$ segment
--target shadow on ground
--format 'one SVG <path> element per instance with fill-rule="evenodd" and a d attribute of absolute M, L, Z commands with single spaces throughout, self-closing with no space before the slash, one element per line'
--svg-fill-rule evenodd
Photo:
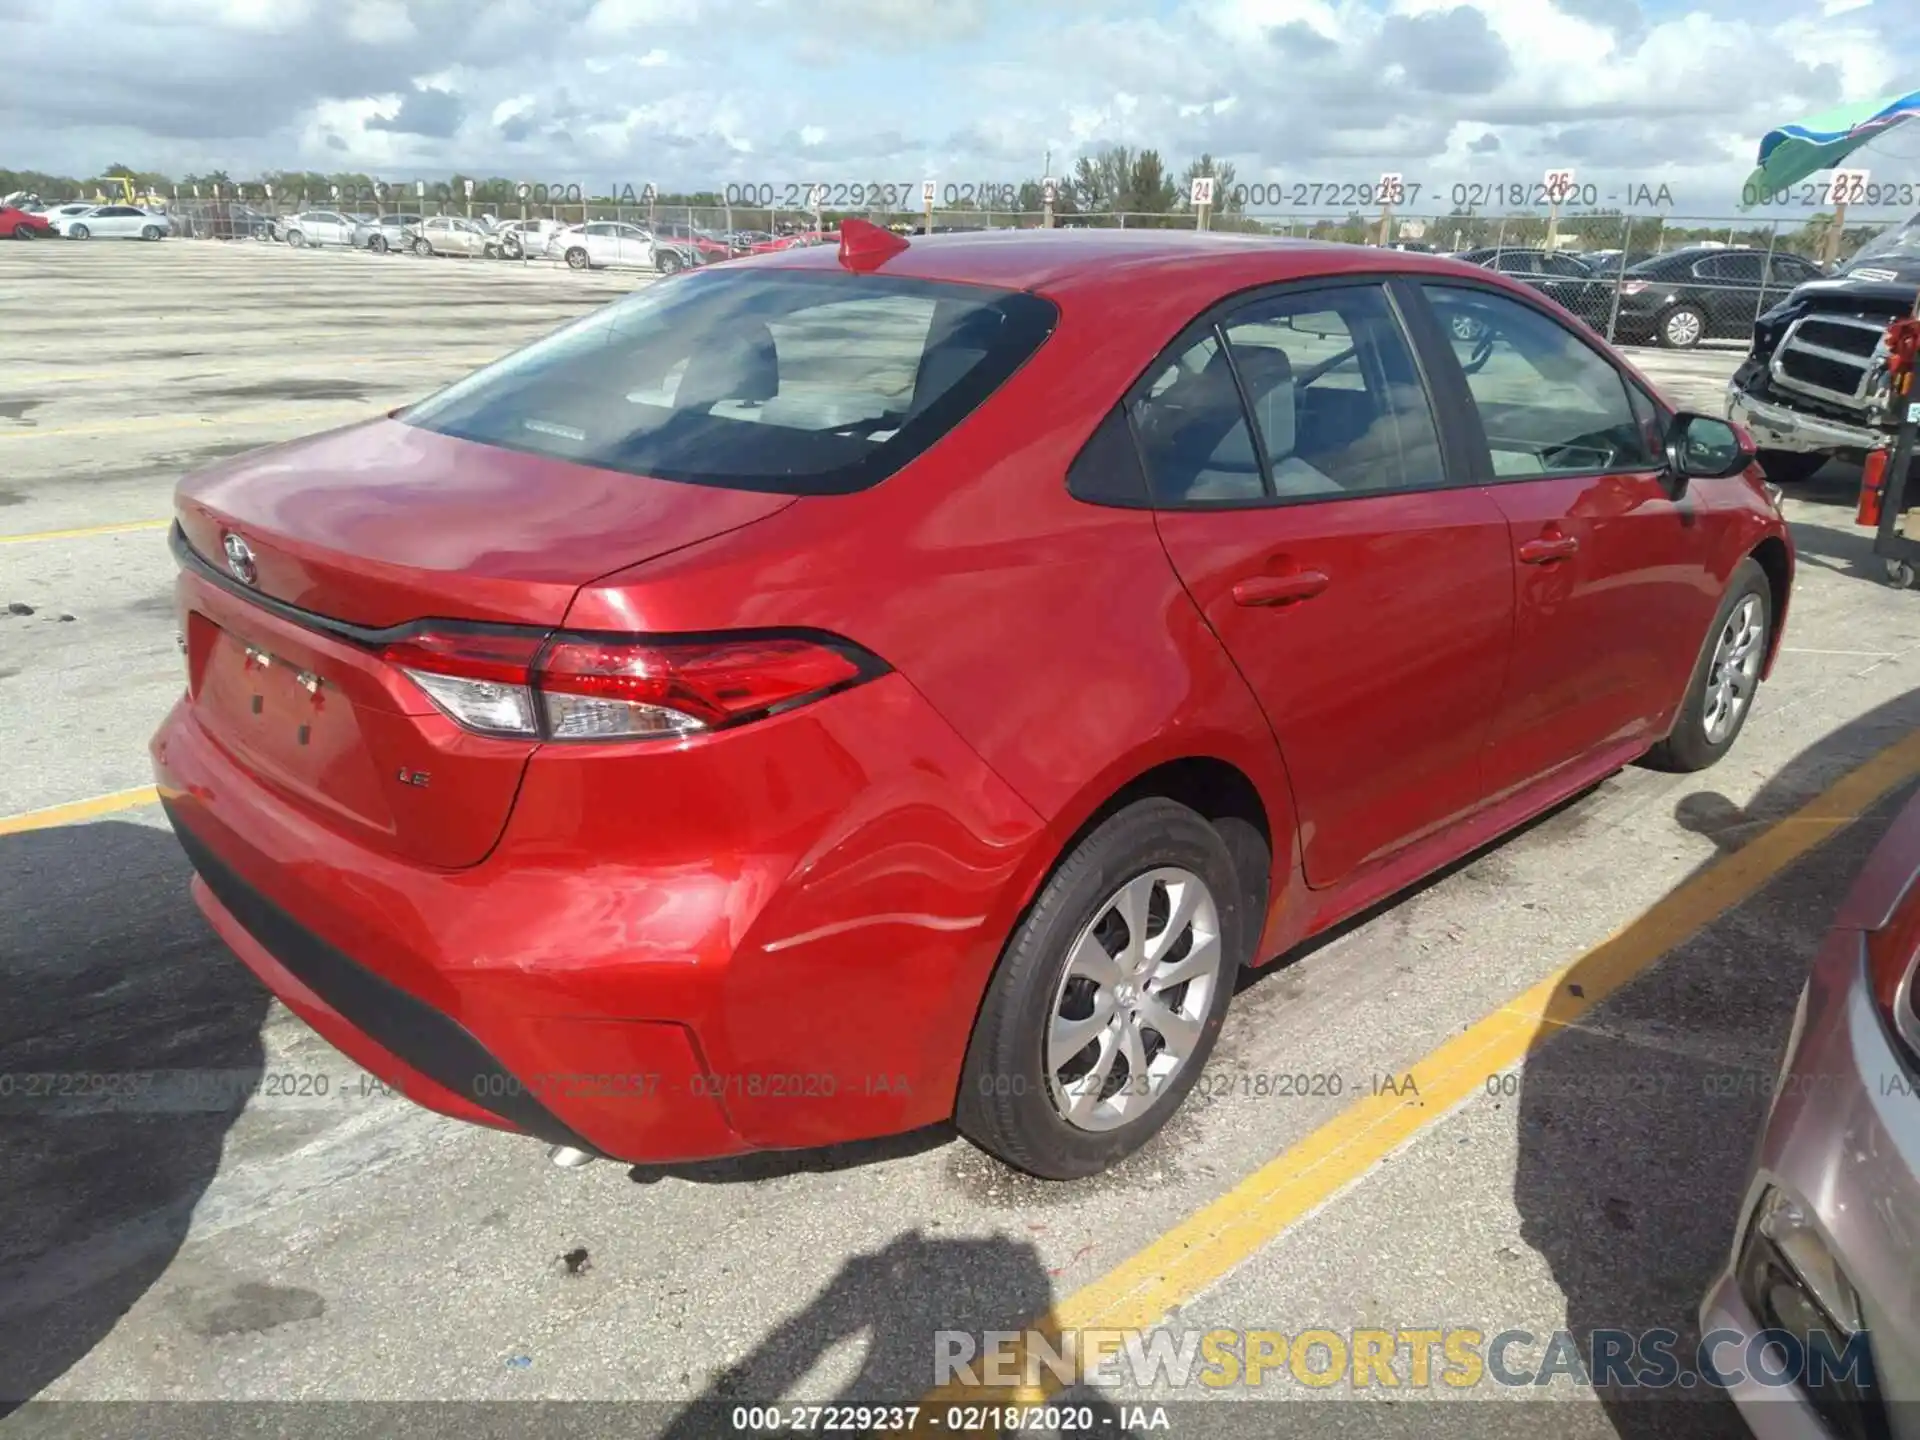
<path fill-rule="evenodd" d="M 187 1231 L 192 1211 L 218 1169 L 225 1135 L 262 1068 L 261 1027 L 269 1004 L 266 992 L 214 937 L 188 895 L 189 866 L 169 830 L 137 824 L 102 821 L 0 837 L 0 1194 L 0 1416 L 41 1391 L 88 1353 L 167 1268 Z M 115 1089 L 130 1098 L 111 1103 L 100 1098 Z"/>
<path fill-rule="evenodd" d="M 1844 893 L 1908 786 L 1877 804 L 1867 822 L 1851 826 L 1771 880 L 1761 891 L 1708 925 L 1568 1027 L 1546 1022 L 1519 1080 L 1519 1154 L 1513 1193 L 1526 1240 L 1545 1258 L 1566 1300 L 1569 1328 L 1582 1344 L 1594 1329 L 1677 1331 L 1674 1353 L 1688 1369 L 1698 1341 L 1697 1305 L 1726 1258 L 1767 1101 L 1809 964 Z M 1826 789 L 1863 757 L 1904 737 L 1920 724 L 1920 691 L 1879 708 L 1803 751 L 1744 808 L 1711 791 L 1691 793 L 1675 809 L 1678 824 L 1712 839 L 1724 857 Z M 1681 1440 L 1749 1434 L 1729 1400 L 1697 1385 L 1679 1390 L 1602 1392 L 1609 1418 L 1621 1436 Z M 1606 954 L 1598 951 L 1567 975 L 1574 994 L 1604 993 Z"/>

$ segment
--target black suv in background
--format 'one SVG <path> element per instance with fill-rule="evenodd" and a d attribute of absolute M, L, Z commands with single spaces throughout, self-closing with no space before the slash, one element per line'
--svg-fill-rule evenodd
<path fill-rule="evenodd" d="M 1621 283 L 1614 340 L 1628 344 L 1654 342 L 1666 348 L 1689 349 L 1708 339 L 1748 339 L 1758 316 L 1786 298 L 1800 284 L 1821 277 L 1820 267 L 1798 255 L 1745 248 L 1697 246 L 1677 250 L 1629 267 Z"/>

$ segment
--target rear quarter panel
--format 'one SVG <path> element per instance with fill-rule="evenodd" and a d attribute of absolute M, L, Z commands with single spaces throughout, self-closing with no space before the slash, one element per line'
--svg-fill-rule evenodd
<path fill-rule="evenodd" d="M 1287 891 L 1295 842 L 1290 792 L 1281 756 L 1262 712 L 1181 586 L 1160 544 L 1151 511 L 1084 504 L 1066 493 L 1066 471 L 1095 426 L 1155 351 L 1211 299 L 1175 282 L 1116 309 L 1112 292 L 1055 295 L 1062 311 L 1054 336 L 969 419 L 904 470 L 863 493 L 805 499 L 764 523 L 612 575 L 581 590 L 566 621 L 572 627 L 673 631 L 755 626 L 814 626 L 854 638 L 893 665 L 1042 819 L 1046 827 L 993 921 L 1005 933 L 1074 834 L 1117 790 L 1161 762 L 1199 756 L 1221 759 L 1246 773 L 1265 801 L 1275 852 L 1269 894 Z"/>

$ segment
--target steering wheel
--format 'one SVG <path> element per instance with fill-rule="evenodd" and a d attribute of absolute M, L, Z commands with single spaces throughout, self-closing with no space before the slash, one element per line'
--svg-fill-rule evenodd
<path fill-rule="evenodd" d="M 1468 359 L 1461 363 L 1465 374 L 1470 375 L 1478 373 L 1487 363 L 1491 356 L 1494 345 L 1494 335 L 1492 331 L 1483 327 L 1474 343 L 1474 347 Z"/>

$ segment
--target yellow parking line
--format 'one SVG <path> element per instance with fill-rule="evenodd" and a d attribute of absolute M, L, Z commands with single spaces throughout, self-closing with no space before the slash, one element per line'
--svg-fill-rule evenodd
<path fill-rule="evenodd" d="M 84 538 L 93 536 L 163 528 L 171 523 L 166 519 L 150 519 L 67 529 L 0 535 L 0 545 L 52 540 Z"/>
<path fill-rule="evenodd" d="M 1096 1328 L 1146 1329 L 1158 1324 L 1467 1100 L 1485 1092 L 1486 1078 L 1519 1063 L 1544 1040 L 1575 1022 L 1690 936 L 1755 893 L 1783 870 L 1854 821 L 1897 786 L 1920 775 L 1920 732 L 1873 756 L 1820 795 L 1743 847 L 1690 878 L 1613 936 L 1429 1053 L 1410 1068 L 1413 1086 L 1363 1098 L 1207 1206 L 1033 1320 L 1025 1328 L 1049 1336 Z M 928 1398 L 931 1405 L 966 1395 L 980 1400 L 980 1390 L 949 1386 Z M 1003 1398 L 1029 1404 L 1037 1392 L 1008 1391 Z M 1016 1362 L 1007 1373 L 1024 1374 L 1025 1364 Z"/>
<path fill-rule="evenodd" d="M 76 823 L 117 811 L 153 803 L 158 799 L 157 789 L 150 785 L 8 816 L 0 817 L 0 836 Z"/>

